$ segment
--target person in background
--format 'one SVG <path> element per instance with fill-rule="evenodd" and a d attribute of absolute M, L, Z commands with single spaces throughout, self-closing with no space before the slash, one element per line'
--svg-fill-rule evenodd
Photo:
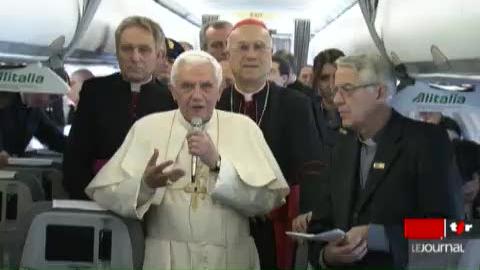
<path fill-rule="evenodd" d="M 321 150 L 318 132 L 316 128 L 310 99 L 300 93 L 286 89 L 268 81 L 268 75 L 272 66 L 272 39 L 267 28 L 263 22 L 255 19 L 246 19 L 237 23 L 233 28 L 228 38 L 227 44 L 228 58 L 235 80 L 234 86 L 223 90 L 222 96 L 217 106 L 218 109 L 244 114 L 250 117 L 260 128 L 292 190 L 287 200 L 287 205 L 276 210 L 266 217 L 257 218 L 251 222 L 251 230 L 259 252 L 261 269 L 291 269 L 293 262 L 293 257 L 295 246 L 292 240 L 288 238 L 284 232 L 291 229 L 291 220 L 298 215 L 298 182 L 302 181 L 307 166 L 312 165 L 319 159 Z"/>
<path fill-rule="evenodd" d="M 2 150 L 1 152 L 0 150 L 0 169 L 6 166 L 7 164 L 8 166 L 8 160 L 10 156 L 9 155 L 6 151 Z"/>
<path fill-rule="evenodd" d="M 0 109 L 2 109 L 9 106 L 13 101 L 15 97 L 17 94 L 14 92 L 8 92 L 0 91 Z"/>
<path fill-rule="evenodd" d="M 136 122 L 128 134 L 124 142 L 113 157 L 86 188 L 87 194 L 103 207 L 130 218 L 143 219 L 146 230 L 146 242 L 143 268 L 180 270 L 189 269 L 259 269 L 258 256 L 254 242 L 249 232 L 248 217 L 258 214 L 266 214 L 273 208 L 282 204 L 288 192 L 288 186 L 258 126 L 249 118 L 239 114 L 214 109 L 221 95 L 222 70 L 218 62 L 208 53 L 201 51 L 188 51 L 177 58 L 172 67 L 171 82 L 171 91 L 179 106 L 178 110 L 149 115 Z M 194 172 L 192 168 L 192 156 L 198 157 Z M 201 127 L 194 128 L 195 123 Z"/>
<path fill-rule="evenodd" d="M 0 92 L 6 100 L 0 110 L 0 151 L 3 157 L 16 156 L 20 157 L 25 155 L 25 151 L 29 143 L 34 136 L 43 144 L 52 150 L 63 153 L 66 139 L 63 133 L 51 119 L 46 114 L 44 110 L 50 105 L 51 99 L 51 94 L 41 93 L 27 93 L 22 91 L 19 93 L 6 93 Z"/>
<path fill-rule="evenodd" d="M 480 187 L 480 145 L 472 141 L 455 139 L 453 142 L 455 153 L 455 157 L 458 165 L 459 171 L 463 181 L 462 189 L 463 191 L 465 215 L 465 219 L 470 220 L 480 218 L 480 206 L 478 198 L 478 195 Z"/>
<path fill-rule="evenodd" d="M 0 92 L 0 111 L 4 108 L 10 105 L 14 98 L 15 94 L 16 93 L 8 92 Z M 9 154 L 4 150 L 0 150 L 0 168 L 1 168 L 7 165 L 8 163 Z M 0 145 L 2 149 L 3 147 L 3 137 L 1 133 L 0 134 Z"/>
<path fill-rule="evenodd" d="M 309 248 L 310 262 L 314 267 L 323 269 L 337 267 L 345 269 L 369 268 L 405 268 L 408 260 L 408 242 L 403 236 L 403 222 L 406 217 L 461 218 L 461 207 L 454 194 L 462 192 L 450 176 L 453 163 L 453 149 L 446 132 L 440 127 L 412 120 L 402 116 L 389 106 L 388 102 L 395 90 L 395 79 L 387 62 L 382 59 L 380 55 L 359 55 L 338 58 L 336 62 L 335 84 L 332 90 L 334 103 L 340 114 L 343 126 L 333 150 L 332 159 L 328 168 L 328 188 L 318 190 L 316 207 L 308 227 L 308 232 L 317 233 L 336 228 L 346 231 L 346 237 L 325 243 L 315 242 Z"/>
<path fill-rule="evenodd" d="M 176 105 L 166 85 L 159 83 L 152 75 L 159 62 L 165 56 L 165 36 L 160 26 L 149 18 L 138 16 L 134 16 L 124 19 L 120 24 L 115 33 L 116 50 L 120 68 L 120 72 L 104 77 L 97 77 L 83 82 L 80 98 L 70 132 L 63 162 L 64 184 L 66 190 L 72 199 L 88 199 L 84 192 L 85 188 L 97 172 L 111 157 L 122 143 L 129 129 L 136 120 L 151 113 L 175 109 Z"/>
<path fill-rule="evenodd" d="M 86 69 L 79 69 L 75 71 L 70 75 L 70 90 L 67 96 L 72 105 L 76 106 L 78 103 L 80 95 L 80 91 L 84 81 L 95 77 L 94 76 L 93 74 L 90 70 Z"/>
<path fill-rule="evenodd" d="M 227 47 L 226 49 L 227 42 L 227 38 L 232 28 L 232 24 L 230 22 L 218 20 L 220 21 L 216 21 L 210 22 L 204 25 L 200 31 L 200 39 L 201 49 L 209 53 L 214 56 L 217 61 L 221 62 L 227 59 Z"/>
<path fill-rule="evenodd" d="M 333 90 L 335 78 L 335 73 L 337 69 L 335 62 L 339 57 L 345 56 L 343 52 L 337 49 L 327 49 L 317 54 L 314 60 L 312 85 L 317 97 L 320 97 L 317 99 L 318 109 L 318 117 L 323 118 L 330 130 L 337 130 L 340 126 L 340 118 L 336 107 L 333 101 L 334 93 L 333 95 Z"/>
<path fill-rule="evenodd" d="M 438 125 L 444 128 L 447 132 L 449 136 L 450 140 L 457 139 L 461 139 L 462 135 L 462 131 L 460 127 L 457 122 L 453 119 L 449 117 L 445 116 L 440 112 L 431 112 L 424 111 L 419 113 L 420 119 L 425 122 L 432 124 Z"/>
<path fill-rule="evenodd" d="M 286 88 L 287 87 L 289 89 L 293 89 L 298 91 L 309 97 L 312 97 L 314 93 L 312 89 L 299 81 L 296 75 L 296 68 L 297 66 L 295 56 L 289 52 L 285 50 L 280 50 L 275 52 L 273 56 L 283 58 L 288 64 L 289 62 L 290 69 L 290 73 Z"/>
<path fill-rule="evenodd" d="M 184 51 L 186 51 L 193 50 L 194 49 L 192 44 L 191 44 L 188 42 L 184 41 L 180 41 L 179 43 L 182 47 Z"/>
<path fill-rule="evenodd" d="M 155 71 L 155 75 L 157 79 L 166 85 L 169 85 L 170 76 L 172 65 L 175 60 L 180 54 L 184 52 L 184 50 L 180 43 L 170 38 L 165 38 L 166 46 L 166 55 L 165 59 L 161 59 L 158 64 Z"/>
<path fill-rule="evenodd" d="M 459 140 L 462 136 L 462 132 L 460 127 L 458 123 L 453 119 L 449 117 L 445 116 L 440 112 L 424 111 L 419 112 L 420 120 L 429 124 L 437 125 L 446 131 L 450 140 L 451 141 L 455 140 Z M 465 178 L 461 175 L 460 168 L 460 164 L 458 162 L 454 162 L 453 168 L 450 172 L 450 176 L 460 188 L 465 184 Z M 458 202 L 463 203 L 465 200 L 464 193 L 454 193 Z"/>
<path fill-rule="evenodd" d="M 299 81 L 304 84 L 304 85 L 309 87 L 312 88 L 313 73 L 313 69 L 312 66 L 305 66 L 301 68 L 299 74 Z"/>
<path fill-rule="evenodd" d="M 222 61 L 221 60 L 220 64 L 222 68 L 223 79 L 222 81 L 221 88 L 222 90 L 228 88 L 233 87 L 234 83 L 235 83 L 235 79 L 233 75 L 232 70 L 230 66 L 230 63 L 226 60 Z"/>
<path fill-rule="evenodd" d="M 282 58 L 273 56 L 272 59 L 272 67 L 269 74 L 269 80 L 275 83 L 279 86 L 284 87 L 286 87 L 288 80 L 290 72 L 290 68 L 288 63 L 283 59 Z"/>
<path fill-rule="evenodd" d="M 83 84 L 83 82 L 94 77 L 93 73 L 87 69 L 78 69 L 70 75 L 70 83 L 69 81 L 70 91 L 63 98 L 63 110 L 66 117 L 66 124 L 71 125 L 73 121 L 73 118 L 75 114 L 76 107 L 79 101 L 79 97 L 81 88 Z"/>
<path fill-rule="evenodd" d="M 325 188 L 323 185 L 326 177 L 327 168 L 332 157 L 332 150 L 335 145 L 341 123 L 341 119 L 333 100 L 333 92 L 335 77 L 336 66 L 335 61 L 342 56 L 344 56 L 343 52 L 336 49 L 327 49 L 317 54 L 314 59 L 313 76 L 313 96 L 311 96 L 313 104 L 315 120 L 318 128 L 323 148 L 322 151 L 322 163 L 324 167 L 317 176 L 317 181 L 303 181 L 300 188 L 300 215 L 293 220 L 292 227 L 294 231 L 301 232 L 305 232 L 311 219 L 313 210 L 318 200 L 318 191 Z"/>
<path fill-rule="evenodd" d="M 67 116 L 64 111 L 64 106 L 65 106 L 64 102 L 66 95 L 49 95 L 50 101 L 44 108 L 46 114 L 56 125 L 61 131 L 67 123 Z M 64 81 L 69 84 L 70 79 L 67 72 L 62 68 L 52 70 Z"/>

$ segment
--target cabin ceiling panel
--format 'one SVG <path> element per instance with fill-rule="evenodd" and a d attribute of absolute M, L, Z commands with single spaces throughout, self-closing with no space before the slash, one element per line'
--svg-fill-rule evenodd
<path fill-rule="evenodd" d="M 294 19 L 302 18 L 311 20 L 312 32 L 320 29 L 333 19 L 346 8 L 358 0 L 265 0 L 261 1 L 249 0 L 238 0 L 234 1 L 228 0 L 177 0 L 176 2 L 198 17 L 200 17 L 204 14 L 219 14 L 221 19 L 225 19 L 233 22 L 233 23 L 249 15 L 250 12 L 261 13 L 262 18 L 266 21 L 268 27 L 276 29 L 280 33 L 293 33 L 293 29 Z"/>

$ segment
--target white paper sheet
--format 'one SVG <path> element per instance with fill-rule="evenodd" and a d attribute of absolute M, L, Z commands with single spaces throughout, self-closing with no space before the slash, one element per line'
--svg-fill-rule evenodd
<path fill-rule="evenodd" d="M 53 161 L 52 159 L 47 159 L 41 158 L 43 159 L 37 158 L 10 158 L 8 159 L 8 163 L 9 165 L 26 166 L 48 166 L 52 165 Z"/>
<path fill-rule="evenodd" d="M 0 170 L 0 179 L 11 179 L 15 177 L 16 173 L 16 171 L 10 171 L 4 170 Z"/>
<path fill-rule="evenodd" d="M 52 204 L 53 208 L 77 209 L 83 210 L 104 211 L 106 210 L 95 202 L 91 201 L 75 200 L 53 200 Z"/>
<path fill-rule="evenodd" d="M 291 237 L 293 238 L 311 241 L 320 241 L 329 242 L 337 240 L 342 238 L 345 237 L 345 232 L 339 229 L 334 229 L 332 230 L 317 234 L 312 234 L 302 233 L 287 231 L 286 234 Z"/>

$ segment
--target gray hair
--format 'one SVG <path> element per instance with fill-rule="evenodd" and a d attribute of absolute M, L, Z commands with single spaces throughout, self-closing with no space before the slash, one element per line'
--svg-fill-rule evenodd
<path fill-rule="evenodd" d="M 138 27 L 143 29 L 151 33 L 154 39 L 155 44 L 157 49 L 161 50 L 161 51 L 165 52 L 165 35 L 161 26 L 149 18 L 141 16 L 132 16 L 124 19 L 117 28 L 115 32 L 115 42 L 117 53 L 119 49 L 120 38 L 122 34 L 127 28 L 132 27 Z"/>
<path fill-rule="evenodd" d="M 216 20 L 218 21 L 212 21 L 208 23 L 203 25 L 200 31 L 200 37 L 199 35 L 200 41 L 200 45 L 202 50 L 207 51 L 208 46 L 206 36 L 206 31 L 210 28 L 217 29 L 221 29 L 229 27 L 232 28 L 233 26 L 230 22 L 221 20 Z"/>
<path fill-rule="evenodd" d="M 78 69 L 71 74 L 70 77 L 72 81 L 74 77 L 80 78 L 79 79 L 82 81 L 88 80 L 89 79 L 95 77 L 93 73 L 89 70 L 84 68 L 82 69 Z"/>
<path fill-rule="evenodd" d="M 215 58 L 209 54 L 203 51 L 197 50 L 191 50 L 183 53 L 179 55 L 175 61 L 172 66 L 170 77 L 170 81 L 173 86 L 176 86 L 178 74 L 178 70 L 179 70 L 181 66 L 185 65 L 206 64 L 210 64 L 213 68 L 216 82 L 216 87 L 220 87 L 222 80 L 222 70 L 221 66 Z"/>
<path fill-rule="evenodd" d="M 282 50 L 278 50 L 272 55 L 275 57 L 283 58 L 286 62 L 287 61 L 290 67 L 291 74 L 292 73 L 296 73 L 296 61 L 295 56 L 288 51 L 284 49 L 280 49 Z"/>
<path fill-rule="evenodd" d="M 336 61 L 337 67 L 348 67 L 353 69 L 359 74 L 359 78 L 362 84 L 366 84 L 375 83 L 384 85 L 387 91 L 387 99 L 389 99 L 395 92 L 396 87 L 394 75 L 388 62 L 383 59 L 380 55 L 365 55 L 349 56 L 340 57 Z"/>

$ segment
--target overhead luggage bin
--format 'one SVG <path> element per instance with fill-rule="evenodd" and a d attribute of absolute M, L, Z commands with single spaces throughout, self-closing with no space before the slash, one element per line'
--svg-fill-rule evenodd
<path fill-rule="evenodd" d="M 383 40 L 387 54 L 392 59 L 395 54 L 399 61 L 406 64 L 410 74 L 440 73 L 473 75 L 480 73 L 480 48 L 471 44 L 480 44 L 480 38 L 477 27 L 480 23 L 480 2 L 475 0 L 464 0 L 460 1 L 452 0 L 437 1 L 433 0 L 416 1 L 412 0 L 398 1 L 388 1 L 380 0 L 378 4 L 375 18 L 375 28 L 379 36 Z M 339 48 L 347 54 L 379 53 L 368 31 L 366 23 L 358 3 L 337 19 L 315 35 L 310 44 L 309 58 L 311 62 L 317 53 L 328 48 Z M 434 60 L 438 55 L 440 51 L 448 60 L 448 68 L 437 66 Z"/>
<path fill-rule="evenodd" d="M 61 36 L 65 36 L 64 50 L 57 51 L 62 55 L 67 54 L 63 59 L 66 63 L 89 64 L 116 64 L 114 34 L 117 27 L 122 20 L 128 16 L 139 15 L 148 17 L 160 24 L 167 36 L 173 36 L 178 40 L 184 40 L 197 45 L 199 26 L 194 25 L 181 17 L 173 13 L 152 0 L 137 0 L 133 1 L 127 0 L 50 0 L 46 1 L 34 0 L 6 0 L 2 2 L 0 13 L 0 25 L 6 26 L 15 25 L 15 30 L 1 31 L 0 36 L 0 59 L 25 61 L 26 62 L 43 61 L 50 57 L 52 52 L 48 47 L 52 42 Z M 48 16 L 40 16 L 38 12 L 44 10 L 47 5 L 52 8 L 48 10 Z M 83 20 L 93 15 L 91 20 Z M 32 32 L 32 26 L 36 30 Z"/>

